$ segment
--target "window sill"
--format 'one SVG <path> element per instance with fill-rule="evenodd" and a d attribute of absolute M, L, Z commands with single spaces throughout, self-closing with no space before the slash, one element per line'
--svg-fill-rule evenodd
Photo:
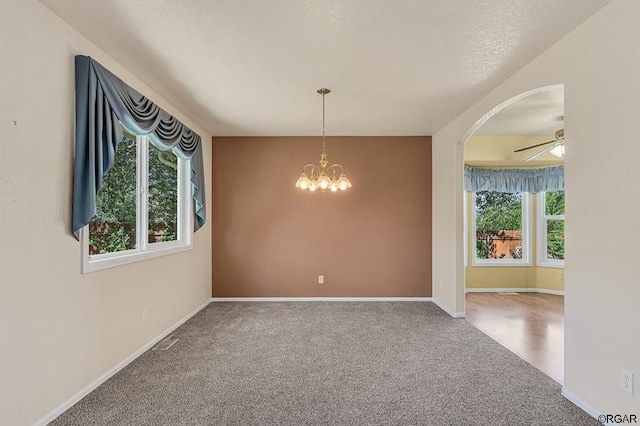
<path fill-rule="evenodd" d="M 553 268 L 560 269 L 564 269 L 564 261 L 556 260 L 558 261 L 548 260 L 537 263 L 537 267 Z"/>
<path fill-rule="evenodd" d="M 477 259 L 473 261 L 471 266 L 476 267 L 528 267 L 533 266 L 531 262 L 527 260 L 504 260 L 500 259 L 490 260 L 479 260 Z"/>
<path fill-rule="evenodd" d="M 82 273 L 88 273 L 137 262 L 181 252 L 192 250 L 192 244 L 185 244 L 181 242 L 174 242 L 172 243 L 162 243 L 162 246 L 154 249 L 142 251 L 131 250 L 122 252 L 116 255 L 110 254 L 87 256 L 83 256 Z"/>

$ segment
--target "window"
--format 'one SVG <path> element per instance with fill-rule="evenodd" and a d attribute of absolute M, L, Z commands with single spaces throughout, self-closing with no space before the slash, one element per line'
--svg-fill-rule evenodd
<path fill-rule="evenodd" d="M 542 266 L 559 267 L 564 267 L 564 249 L 565 209 L 565 195 L 564 191 L 555 191 L 553 192 L 543 192 L 539 194 L 539 199 L 538 250 L 538 264 Z"/>
<path fill-rule="evenodd" d="M 185 250 L 191 248 L 191 222 L 190 183 L 188 175 L 189 161 L 181 159 L 169 151 L 163 151 L 153 145 L 147 136 L 135 136 L 123 128 L 124 137 L 115 155 L 113 167 L 108 171 L 96 201 L 96 214 L 91 221 L 83 230 L 83 272 L 89 272 Z"/>
<path fill-rule="evenodd" d="M 517 266 L 530 265 L 529 254 L 529 195 L 525 193 L 508 193 L 492 191 L 481 191 L 473 194 L 474 205 L 473 216 L 473 232 L 475 236 L 475 255 L 473 259 L 473 266 Z"/>

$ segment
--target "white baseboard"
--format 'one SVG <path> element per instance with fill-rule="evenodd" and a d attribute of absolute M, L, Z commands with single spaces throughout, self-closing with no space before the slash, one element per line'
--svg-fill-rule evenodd
<path fill-rule="evenodd" d="M 432 297 L 215 297 L 210 300 L 213 302 L 317 302 L 321 301 L 342 302 L 432 302 Z"/>
<path fill-rule="evenodd" d="M 472 292 L 498 292 L 503 293 L 524 292 L 529 292 L 529 290 L 533 290 L 535 289 L 521 288 L 465 288 L 465 293 Z"/>
<path fill-rule="evenodd" d="M 536 292 L 539 293 L 555 295 L 559 295 L 564 296 L 564 291 L 562 291 L 546 289 L 538 288 L 540 289 L 536 289 Z"/>
<path fill-rule="evenodd" d="M 43 426 L 48 424 L 86 396 L 95 389 L 125 367 L 137 358 L 171 333 L 212 302 L 210 298 L 207 301 L 190 313 L 172 325 L 156 337 L 132 354 L 113 367 L 52 411 L 35 423 L 38 426 Z"/>
<path fill-rule="evenodd" d="M 211 299 L 213 303 L 218 302 L 222 303 L 229 302 L 316 302 L 321 301 L 344 302 L 432 302 L 451 316 L 455 318 L 462 318 L 466 317 L 466 313 L 454 313 L 441 303 L 432 297 L 237 297 L 215 298 Z"/>
<path fill-rule="evenodd" d="M 436 299 L 432 299 L 433 303 L 435 304 L 441 309 L 454 318 L 463 318 L 467 317 L 465 312 L 461 312 L 457 313 L 452 311 L 446 307 L 446 306 Z"/>
<path fill-rule="evenodd" d="M 599 421 L 598 417 L 603 414 L 579 398 L 569 391 L 563 386 L 560 394 L 573 403 L 594 418 Z M 602 423 L 608 425 L 614 423 Z"/>
<path fill-rule="evenodd" d="M 556 295 L 560 295 L 564 296 L 564 291 L 551 290 L 547 289 L 539 288 L 466 288 L 464 293 L 473 292 L 487 292 L 510 293 L 540 293 Z"/>

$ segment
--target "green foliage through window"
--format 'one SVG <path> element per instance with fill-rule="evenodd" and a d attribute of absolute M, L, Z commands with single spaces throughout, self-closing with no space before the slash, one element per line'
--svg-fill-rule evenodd
<path fill-rule="evenodd" d="M 110 253 L 132 249 L 136 247 L 136 212 L 137 182 L 136 178 L 137 162 L 137 149 L 135 139 L 126 138 L 118 145 L 113 165 L 105 177 L 96 201 L 96 214 L 89 225 L 89 242 L 90 254 Z"/>
<path fill-rule="evenodd" d="M 523 255 L 522 227 L 523 215 L 523 197 L 521 193 L 507 193 L 492 191 L 480 191 L 475 194 L 476 247 L 476 259 L 521 259 Z"/>
<path fill-rule="evenodd" d="M 127 137 L 118 145 L 113 166 L 104 178 L 103 186 L 97 197 L 96 214 L 89 225 L 89 251 L 91 255 L 116 252 L 134 249 L 138 246 L 136 242 L 139 223 L 137 201 L 139 180 L 137 175 L 138 169 L 137 142 L 134 136 L 125 133 Z M 147 190 L 143 193 L 147 196 L 147 225 L 148 243 L 174 241 L 178 239 L 178 158 L 172 153 L 160 150 L 149 143 L 148 154 Z"/>
<path fill-rule="evenodd" d="M 555 191 L 553 192 L 545 192 L 545 215 L 565 215 L 565 191 Z"/>
<path fill-rule="evenodd" d="M 544 209 L 546 224 L 547 252 L 546 254 L 548 259 L 552 259 L 563 260 L 565 255 L 565 223 L 564 219 L 565 211 L 565 191 L 555 191 L 553 192 L 548 192 L 544 194 Z M 558 216 L 555 218 L 550 218 L 547 216 Z"/>
<path fill-rule="evenodd" d="M 173 241 L 177 239 L 177 231 L 178 219 L 177 215 L 178 207 L 178 164 L 177 157 L 169 152 L 162 152 L 152 145 L 149 145 L 148 201 L 148 243 L 167 241 Z"/>

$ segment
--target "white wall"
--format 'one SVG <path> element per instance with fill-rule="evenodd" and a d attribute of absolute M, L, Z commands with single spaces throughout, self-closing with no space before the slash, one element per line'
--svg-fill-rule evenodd
<path fill-rule="evenodd" d="M 195 130 L 203 138 L 208 200 L 211 199 L 211 165 L 210 136 L 175 109 L 35 0 L 1 1 L 0 8 L 0 200 L 0 425 L 33 424 L 207 300 L 211 293 L 211 252 L 210 225 L 206 225 L 194 236 L 194 250 L 130 265 L 84 275 L 80 273 L 80 245 L 72 236 L 70 230 L 71 217 L 74 95 L 73 62 L 75 54 L 90 55 Z M 148 324 L 141 324 L 142 309 L 148 310 Z"/>
<path fill-rule="evenodd" d="M 633 397 L 620 389 L 620 368 L 624 367 L 636 374 L 636 388 L 640 388 L 640 284 L 637 271 L 637 242 L 640 235 L 636 222 L 640 208 L 640 142 L 637 129 L 640 113 L 640 2 L 633 0 L 615 0 L 434 135 L 433 142 L 433 198 L 433 241 L 451 241 L 450 246 L 433 249 L 434 297 L 452 312 L 464 311 L 464 287 L 462 253 L 462 153 L 460 144 L 468 130 L 490 110 L 511 97 L 537 87 L 561 83 L 565 84 L 565 116 L 566 156 L 565 160 L 567 237 L 565 271 L 565 392 L 597 411 L 605 413 L 640 413 L 640 390 Z"/>

